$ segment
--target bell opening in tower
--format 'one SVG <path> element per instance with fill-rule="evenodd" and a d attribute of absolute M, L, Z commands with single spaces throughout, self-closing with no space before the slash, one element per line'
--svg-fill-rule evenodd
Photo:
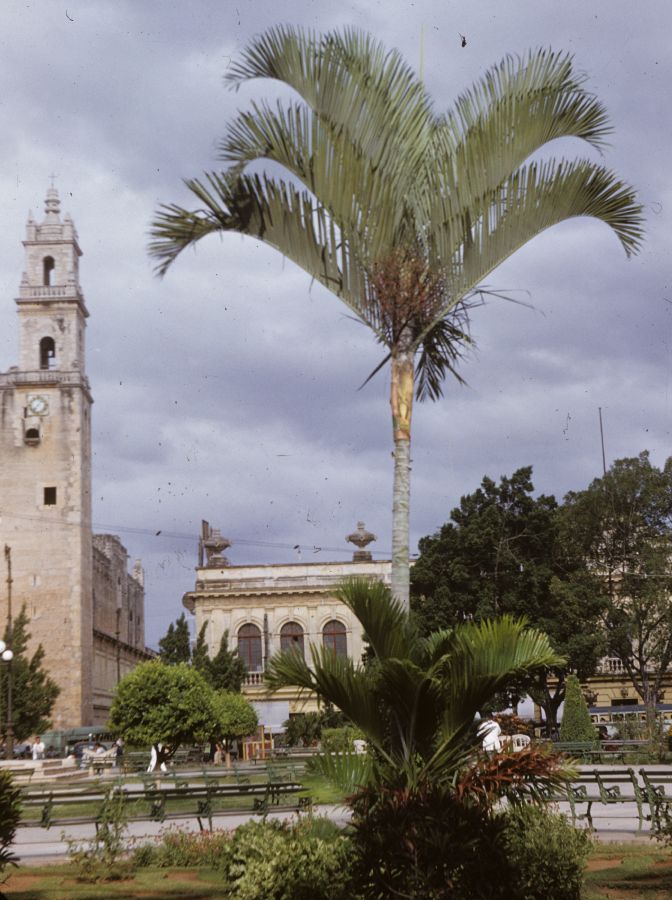
<path fill-rule="evenodd" d="M 43 260 L 43 286 L 51 286 L 51 276 L 53 271 L 55 267 L 55 262 L 52 256 L 46 256 Z"/>
<path fill-rule="evenodd" d="M 47 370 L 55 367 L 55 343 L 53 338 L 49 337 L 43 337 L 40 342 L 40 369 Z"/>

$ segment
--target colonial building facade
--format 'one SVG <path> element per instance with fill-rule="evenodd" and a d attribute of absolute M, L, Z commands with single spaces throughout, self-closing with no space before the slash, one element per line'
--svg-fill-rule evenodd
<path fill-rule="evenodd" d="M 336 653 L 360 659 L 364 649 L 363 637 L 359 624 L 350 611 L 335 595 L 336 588 L 346 578 L 356 576 L 390 583 L 390 561 L 375 561 L 365 547 L 376 538 L 359 523 L 357 531 L 346 538 L 358 547 L 352 561 L 243 566 L 230 565 L 223 552 L 231 543 L 203 522 L 195 589 L 183 595 L 183 604 L 195 617 L 196 633 L 206 624 L 205 635 L 211 654 L 217 653 L 223 635 L 228 632 L 229 648 L 236 648 L 248 671 L 243 691 L 256 706 L 262 724 L 274 729 L 291 715 L 317 709 L 317 700 L 290 688 L 271 694 L 264 680 L 267 661 L 280 649 L 297 648 L 309 659 L 309 644 L 328 646 Z"/>
<path fill-rule="evenodd" d="M 55 729 L 105 723 L 115 681 L 147 655 L 144 648 L 144 577 L 139 562 L 129 575 L 127 553 L 116 536 L 91 534 L 91 410 L 93 401 L 85 367 L 85 331 L 88 312 L 79 282 L 80 248 L 77 233 L 69 214 L 61 220 L 58 193 L 52 186 L 47 192 L 44 220 L 39 224 L 30 214 L 26 228 L 24 272 L 16 302 L 19 331 L 19 364 L 0 375 L 0 541 L 12 579 L 7 591 L 0 590 L 0 623 L 26 605 L 33 647 L 41 642 L 45 651 L 45 666 L 61 688 L 52 719 Z"/>

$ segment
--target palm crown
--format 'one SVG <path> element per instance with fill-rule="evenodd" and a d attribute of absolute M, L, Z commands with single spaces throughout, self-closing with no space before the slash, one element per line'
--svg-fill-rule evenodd
<path fill-rule="evenodd" d="M 269 243 L 337 295 L 386 347 L 391 364 L 391 400 L 395 448 L 395 487 L 393 509 L 393 590 L 404 603 L 408 602 L 408 525 L 411 411 L 414 389 L 420 397 L 439 398 L 445 373 L 452 372 L 468 339 L 465 304 L 492 270 L 539 232 L 572 216 L 592 216 L 611 226 L 628 255 L 635 251 L 641 238 L 641 210 L 633 191 L 608 170 L 585 159 L 528 161 L 533 154 L 554 138 L 572 136 L 600 149 L 609 130 L 605 109 L 573 73 L 571 57 L 544 49 L 520 58 L 507 57 L 457 102 L 452 113 L 436 114 L 422 83 L 396 50 L 388 51 L 372 37 L 354 29 L 320 35 L 289 27 L 277 27 L 254 40 L 225 76 L 233 87 L 255 78 L 275 79 L 296 91 L 297 99 L 275 105 L 254 102 L 233 120 L 218 149 L 227 169 L 185 182 L 201 206 L 192 212 L 174 204 L 161 206 L 153 224 L 150 248 L 162 275 L 184 248 L 213 232 L 236 231 Z M 258 162 L 270 167 L 261 173 L 249 167 Z"/>
<path fill-rule="evenodd" d="M 276 689 L 287 684 L 299 687 L 338 707 L 365 735 L 374 752 L 363 759 L 322 757 L 321 764 L 327 774 L 353 788 L 372 778 L 371 765 L 378 759 L 381 772 L 394 773 L 408 786 L 449 779 L 480 742 L 474 724 L 476 713 L 512 680 L 561 663 L 545 635 L 512 618 L 468 624 L 420 638 L 405 611 L 382 583 L 353 579 L 342 584 L 337 596 L 353 611 L 374 654 L 375 661 L 371 666 L 357 665 L 348 657 L 338 657 L 330 649 L 311 645 L 311 665 L 296 651 L 285 651 L 272 658 L 268 671 L 269 686 Z"/>

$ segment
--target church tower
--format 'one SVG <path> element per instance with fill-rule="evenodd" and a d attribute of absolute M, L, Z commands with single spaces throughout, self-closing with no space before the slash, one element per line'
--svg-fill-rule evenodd
<path fill-rule="evenodd" d="M 25 269 L 16 301 L 19 325 L 19 364 L 0 376 L 0 545 L 10 547 L 12 570 L 12 613 L 14 618 L 25 603 L 33 648 L 40 642 L 45 650 L 44 666 L 62 689 L 51 717 L 55 729 L 92 723 L 93 634 L 92 586 L 93 550 L 91 515 L 91 394 L 85 371 L 85 330 L 88 314 L 79 282 L 79 259 L 82 254 L 73 222 L 68 214 L 61 219 L 58 193 L 53 186 L 47 190 L 44 220 L 39 224 L 29 215 L 24 242 Z M 3 632 L 7 614 L 6 573 L 0 574 L 0 628 Z"/>

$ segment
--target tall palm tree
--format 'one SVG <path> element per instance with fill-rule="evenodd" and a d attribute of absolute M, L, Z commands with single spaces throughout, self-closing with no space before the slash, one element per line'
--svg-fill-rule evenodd
<path fill-rule="evenodd" d="M 363 733 L 374 752 L 365 756 L 321 757 L 319 762 L 325 774 L 352 790 L 370 781 L 389 783 L 391 777 L 408 789 L 427 783 L 445 784 L 481 743 L 474 725 L 475 715 L 514 680 L 558 664 L 560 659 L 550 645 L 547 636 L 510 617 L 468 624 L 420 638 L 402 605 L 393 596 L 383 583 L 353 578 L 342 585 L 336 594 L 355 614 L 376 660 L 372 666 L 356 665 L 351 658 L 338 656 L 329 648 L 310 645 L 311 664 L 292 649 L 273 656 L 266 672 L 270 687 L 296 686 L 339 708 Z"/>
<path fill-rule="evenodd" d="M 174 204 L 160 206 L 153 221 L 150 248 L 162 275 L 182 250 L 213 232 L 239 232 L 272 245 L 338 296 L 388 350 L 382 364 L 390 360 L 394 459 L 392 588 L 408 609 L 409 563 L 410 438 L 413 397 L 439 399 L 445 374 L 453 372 L 465 342 L 464 305 L 494 268 L 541 231 L 573 216 L 592 216 L 610 225 L 628 255 L 636 251 L 642 235 L 642 215 L 633 191 L 608 170 L 585 159 L 528 161 L 531 155 L 556 138 L 572 136 L 600 149 L 610 129 L 604 108 L 573 73 L 571 57 L 544 49 L 521 58 L 507 57 L 458 100 L 452 113 L 436 114 L 421 81 L 395 50 L 388 51 L 369 35 L 353 29 L 321 35 L 281 25 L 254 39 L 225 77 L 234 88 L 253 78 L 275 79 L 296 91 L 297 99 L 272 105 L 254 102 L 235 117 L 220 145 L 220 158 L 228 168 L 185 182 L 200 205 L 191 211 Z M 260 173 L 254 163 L 272 164 L 272 170 Z"/>

